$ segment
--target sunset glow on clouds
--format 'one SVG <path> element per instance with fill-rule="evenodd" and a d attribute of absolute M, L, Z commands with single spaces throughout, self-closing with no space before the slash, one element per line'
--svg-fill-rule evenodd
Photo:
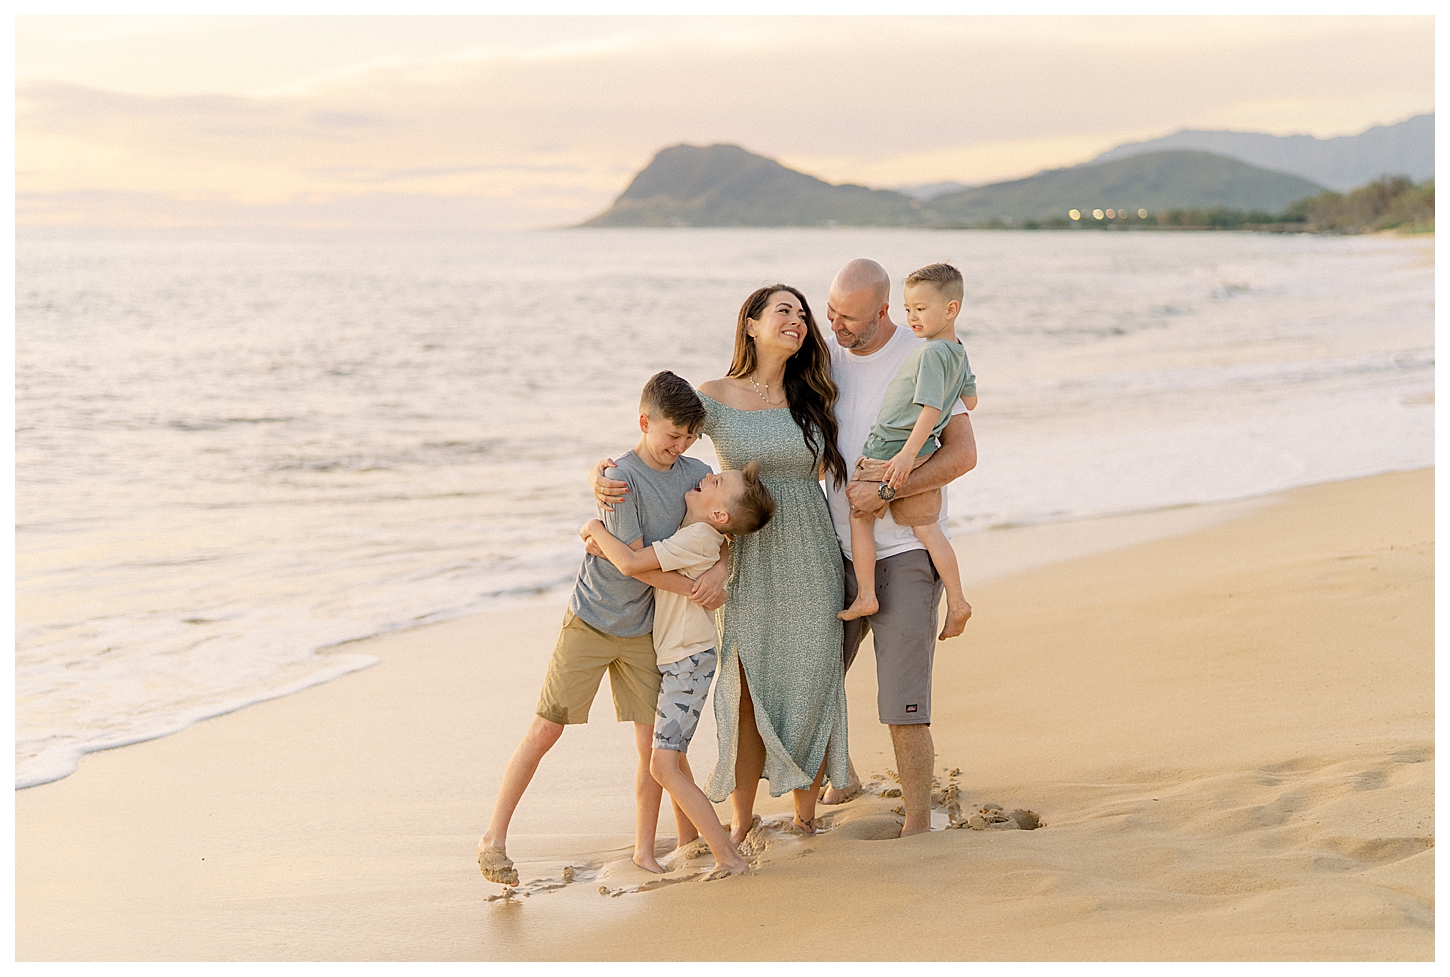
<path fill-rule="evenodd" d="M 17 19 L 17 215 L 21 224 L 213 224 L 516 227 L 574 224 L 605 208 L 659 148 L 678 143 L 732 142 L 829 180 L 888 186 L 939 181 L 988 182 L 1084 161 L 1116 144 L 1191 127 L 1343 135 L 1433 109 L 1433 23 L 1430 18 L 765 18 L 368 18 L 21 18 Z"/>

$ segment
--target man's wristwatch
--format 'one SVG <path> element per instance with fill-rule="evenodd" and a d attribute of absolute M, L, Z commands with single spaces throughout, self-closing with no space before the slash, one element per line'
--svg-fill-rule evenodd
<path fill-rule="evenodd" d="M 895 498 L 896 492 L 887 482 L 880 482 L 878 489 L 878 495 L 880 499 L 890 502 Z"/>

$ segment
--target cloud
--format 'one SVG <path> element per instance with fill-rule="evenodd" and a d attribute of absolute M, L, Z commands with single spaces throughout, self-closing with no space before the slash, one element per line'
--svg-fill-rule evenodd
<path fill-rule="evenodd" d="M 410 200 L 418 220 L 497 220 L 508 226 L 573 222 L 602 210 L 659 148 L 677 143 L 733 142 L 833 180 L 883 186 L 939 180 L 985 182 L 1081 161 L 1114 144 L 1194 126 L 1341 134 L 1427 110 L 1433 105 L 1433 23 L 1427 18 L 1165 18 L 783 18 L 771 19 L 629 18 L 565 19 L 552 39 L 529 18 L 481 19 L 494 37 L 466 18 L 465 44 L 395 57 L 374 43 L 369 57 L 308 71 L 250 93 L 136 93 L 44 80 L 22 71 L 17 86 L 17 190 L 29 196 L 21 221 L 81 214 L 87 199 L 110 216 L 156 207 L 172 221 L 203 213 L 187 202 L 206 201 L 207 213 L 284 217 L 294 205 L 298 220 L 404 220 Z M 258 23 L 244 22 L 254 48 L 266 39 Z M 372 210 L 362 199 L 384 193 Z"/>

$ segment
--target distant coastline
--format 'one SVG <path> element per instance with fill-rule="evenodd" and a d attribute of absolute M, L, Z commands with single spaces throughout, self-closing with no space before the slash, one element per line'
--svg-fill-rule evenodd
<path fill-rule="evenodd" d="M 1120 147 L 1081 165 L 1044 171 L 1021 179 L 975 187 L 947 182 L 897 190 L 831 183 L 735 145 L 678 145 L 659 150 L 608 208 L 579 227 L 906 227 L 932 229 L 1254 230 L 1268 232 L 1360 233 L 1384 231 L 1434 232 L 1433 114 L 1352 136 L 1319 141 L 1307 136 L 1277 137 L 1256 133 L 1208 133 L 1185 131 L 1163 139 Z M 1377 173 L 1351 189 L 1344 180 Z M 1338 190 L 1305 175 L 1320 174 Z"/>

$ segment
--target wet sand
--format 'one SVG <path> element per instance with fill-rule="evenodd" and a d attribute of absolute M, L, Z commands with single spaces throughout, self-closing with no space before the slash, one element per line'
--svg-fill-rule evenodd
<path fill-rule="evenodd" d="M 381 664 L 304 692 L 202 723 L 171 737 L 86 757 L 73 777 L 16 793 L 16 955 L 19 960 L 252 960 L 659 959 L 662 944 L 684 959 L 1433 959 L 1433 470 L 1317 486 L 1241 503 L 979 534 L 957 541 L 976 613 L 964 636 L 939 646 L 933 724 L 943 788 L 941 826 L 991 805 L 1040 814 L 1042 828 L 963 827 L 897 840 L 889 739 L 874 717 L 875 681 L 868 649 L 848 677 L 852 754 L 871 791 L 827 813 L 829 829 L 809 839 L 786 831 L 790 799 L 761 799 L 755 875 L 704 883 L 705 856 L 659 879 L 630 865 L 632 740 L 601 695 L 589 726 L 570 730 L 547 759 L 516 817 L 509 844 L 526 885 L 510 899 L 480 877 L 472 856 L 504 761 L 530 715 L 564 602 L 558 598 L 349 646 L 381 657 Z M 713 726 L 703 727 L 690 754 L 700 778 L 714 758 Z M 699 938 L 678 941 L 680 918 Z"/>

